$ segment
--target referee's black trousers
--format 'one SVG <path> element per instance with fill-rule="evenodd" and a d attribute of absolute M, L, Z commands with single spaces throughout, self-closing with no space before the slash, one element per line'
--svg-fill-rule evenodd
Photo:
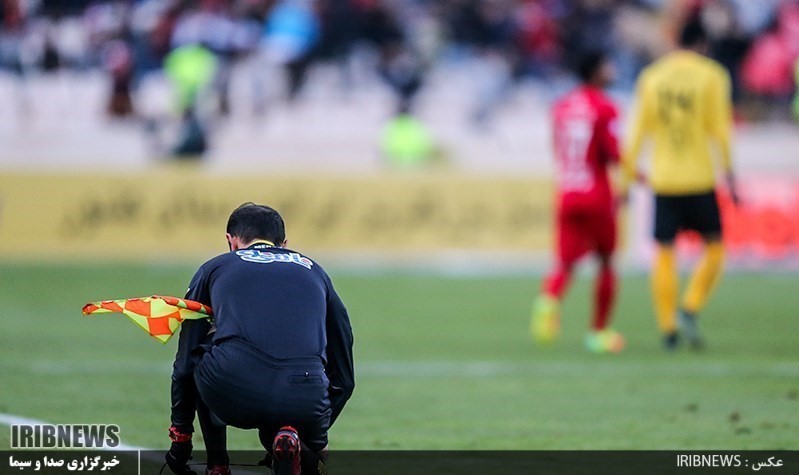
<path fill-rule="evenodd" d="M 202 400 L 217 417 L 225 424 L 244 429 L 259 429 L 259 437 L 266 449 L 271 451 L 271 441 L 282 426 L 289 425 L 296 429 L 304 445 L 316 453 L 327 446 L 331 412 L 328 390 L 329 383 L 320 357 L 297 358 L 288 360 L 279 360 L 270 357 L 241 339 L 229 339 L 211 347 L 202 357 L 197 365 L 195 373 L 196 384 Z"/>

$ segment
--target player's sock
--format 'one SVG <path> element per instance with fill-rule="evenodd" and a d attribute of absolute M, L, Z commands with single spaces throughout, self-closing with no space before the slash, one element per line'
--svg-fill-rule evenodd
<path fill-rule="evenodd" d="M 569 284 L 571 277 L 571 266 L 560 264 L 546 279 L 543 286 L 543 292 L 548 296 L 557 300 L 561 300 Z"/>
<path fill-rule="evenodd" d="M 706 245 L 703 257 L 695 269 L 691 277 L 682 302 L 682 307 L 689 315 L 694 315 L 702 309 L 707 302 L 708 298 L 719 279 L 723 270 L 724 258 L 724 250 L 722 242 L 713 242 Z"/>
<path fill-rule="evenodd" d="M 609 316 L 615 299 L 616 289 L 616 277 L 614 269 L 612 265 L 607 264 L 601 266 L 596 279 L 595 286 L 595 294 L 593 328 L 594 331 L 600 331 L 606 328 L 609 320 Z"/>
<path fill-rule="evenodd" d="M 676 314 L 679 280 L 675 253 L 672 246 L 658 246 L 654 266 L 651 277 L 651 283 L 654 303 L 659 330 L 665 335 L 670 335 L 676 333 Z"/>

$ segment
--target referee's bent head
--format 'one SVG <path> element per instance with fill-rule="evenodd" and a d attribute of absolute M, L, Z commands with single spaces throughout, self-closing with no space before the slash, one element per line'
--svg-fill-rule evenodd
<path fill-rule="evenodd" d="M 286 242 L 285 227 L 283 219 L 277 211 L 267 206 L 248 202 L 241 205 L 232 212 L 228 220 L 226 231 L 226 237 L 232 251 L 248 247 L 259 240 L 274 246 L 285 246 Z"/>

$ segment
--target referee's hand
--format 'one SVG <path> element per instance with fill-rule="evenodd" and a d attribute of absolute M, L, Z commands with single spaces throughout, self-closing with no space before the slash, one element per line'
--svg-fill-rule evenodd
<path fill-rule="evenodd" d="M 193 447 L 191 439 L 191 434 L 186 434 L 180 433 L 173 425 L 169 432 L 172 443 L 170 449 L 165 455 L 165 460 L 167 465 L 172 473 L 178 475 L 196 475 L 196 473 L 189 468 L 188 463 L 191 459 L 191 455 Z"/>

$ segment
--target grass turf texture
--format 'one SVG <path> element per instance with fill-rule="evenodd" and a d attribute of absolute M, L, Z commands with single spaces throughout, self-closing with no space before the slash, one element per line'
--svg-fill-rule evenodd
<path fill-rule="evenodd" d="M 536 348 L 530 341 L 527 330 L 530 302 L 538 283 L 534 277 L 454 278 L 411 275 L 350 275 L 333 273 L 334 282 L 349 308 L 356 334 L 357 393 L 330 434 L 333 448 L 350 449 L 799 449 L 799 370 L 797 337 L 799 333 L 799 275 L 732 275 L 726 277 L 702 319 L 709 349 L 699 355 L 684 349 L 674 355 L 662 352 L 650 308 L 647 277 L 630 275 L 622 280 L 615 326 L 627 336 L 628 348 L 619 356 L 587 354 L 582 345 L 590 309 L 591 281 L 578 279 L 564 307 L 563 337 L 552 348 Z M 0 265 L 0 315 L 3 321 L 0 336 L 0 411 L 57 423 L 119 423 L 124 443 L 149 447 L 166 447 L 169 421 L 169 376 L 177 340 L 163 347 L 120 315 L 82 317 L 80 307 L 89 300 L 142 296 L 156 293 L 182 295 L 194 269 L 183 266 L 40 266 Z M 257 448 L 256 433 L 231 430 L 229 444 L 232 449 Z M 8 431 L 0 428 L 0 447 L 8 447 Z"/>

